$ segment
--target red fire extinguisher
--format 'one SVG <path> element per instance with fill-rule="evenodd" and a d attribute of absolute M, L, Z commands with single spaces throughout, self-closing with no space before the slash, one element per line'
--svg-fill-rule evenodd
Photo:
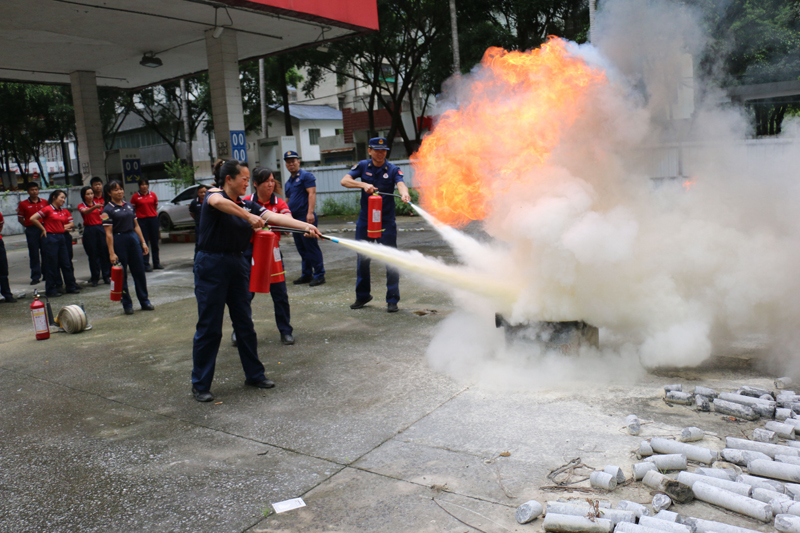
<path fill-rule="evenodd" d="M 121 301 L 121 297 L 123 288 L 123 269 L 118 263 L 112 267 L 111 272 L 111 284 L 110 301 Z"/>
<path fill-rule="evenodd" d="M 272 231 L 259 231 L 255 233 L 253 243 L 253 252 L 250 279 L 250 292 L 261 293 L 269 293 L 270 289 L 271 277 L 274 261 L 274 252 L 276 236 Z"/>
<path fill-rule="evenodd" d="M 382 222 L 381 218 L 382 214 L 382 197 L 376 193 L 372 195 L 368 198 L 368 219 L 367 234 L 368 238 L 377 239 L 381 237 L 382 227 Z"/>
<path fill-rule="evenodd" d="M 30 307 L 34 326 L 35 334 L 37 340 L 45 340 L 50 338 L 50 333 L 47 316 L 44 303 L 39 300 L 38 291 L 34 291 L 34 300 Z"/>

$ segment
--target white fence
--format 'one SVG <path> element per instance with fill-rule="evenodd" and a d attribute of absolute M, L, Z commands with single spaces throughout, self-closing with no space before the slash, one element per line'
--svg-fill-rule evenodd
<path fill-rule="evenodd" d="M 317 211 L 322 214 L 322 206 L 327 198 L 334 198 L 338 201 L 346 201 L 351 197 L 354 204 L 357 200 L 359 192 L 355 190 L 343 188 L 340 184 L 341 179 L 350 169 L 351 165 L 336 165 L 321 167 L 310 167 L 304 169 L 314 174 L 317 180 Z M 17 206 L 20 201 L 28 197 L 27 193 L 22 191 L 0 193 L 0 212 L 4 215 L 5 225 L 2 231 L 2 235 L 15 235 L 25 232 L 16 217 Z M 176 191 L 171 180 L 150 180 L 150 190 L 158 196 L 160 202 L 170 201 L 180 190 Z M 72 211 L 76 224 L 80 224 L 82 219 L 76 208 L 82 201 L 79 196 L 81 187 L 61 188 L 67 192 L 67 200 L 66 207 Z M 404 174 L 406 183 L 409 187 L 413 186 L 413 170 L 408 160 L 392 162 L 400 167 Z M 50 194 L 50 190 L 43 190 L 39 196 L 47 200 Z M 211 179 L 198 179 L 198 182 L 209 183 Z"/>

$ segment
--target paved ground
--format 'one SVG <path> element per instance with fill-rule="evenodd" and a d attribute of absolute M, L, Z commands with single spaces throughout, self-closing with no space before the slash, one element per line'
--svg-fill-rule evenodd
<path fill-rule="evenodd" d="M 523 526 L 516 524 L 513 510 L 524 501 L 593 495 L 548 491 L 547 473 L 577 456 L 593 467 L 615 464 L 629 469 L 639 440 L 622 431 L 624 416 L 634 411 L 646 422 L 642 436 L 677 435 L 682 427 L 696 425 L 714 434 L 704 444 L 721 449 L 719 437 L 749 431 L 753 424 L 736 425 L 660 401 L 662 384 L 679 381 L 731 389 L 742 383 L 769 387 L 771 380 L 743 365 L 728 365 L 721 359 L 704 369 L 658 376 L 641 374 L 623 386 L 599 382 L 567 387 L 557 382 L 539 391 L 486 390 L 429 369 L 424 353 L 439 324 L 456 310 L 448 296 L 406 277 L 401 280 L 401 312 L 387 315 L 379 289 L 369 307 L 352 312 L 355 258 L 349 250 L 324 242 L 328 284 L 315 288 L 289 286 L 297 345 L 280 346 L 269 297 L 259 294 L 254 305 L 260 355 L 277 387 L 266 392 L 245 387 L 236 349 L 223 342 L 213 388 L 218 402 L 199 405 L 190 395 L 191 343 L 196 316 L 191 273 L 192 244 L 162 244 L 164 271 L 147 274 L 154 312 L 124 316 L 120 304 L 109 302 L 107 285 L 54 300 L 55 308 L 83 301 L 95 329 L 77 335 L 55 334 L 47 341 L 34 341 L 28 306 L 31 298 L 0 308 L 0 532 L 78 531 L 295 532 L 390 532 L 541 531 L 541 522 Z M 449 249 L 417 219 L 404 219 L 400 234 L 400 247 L 450 259 Z M 18 238 L 7 239 L 14 292 L 29 291 L 26 253 Z M 760 524 L 694 502 L 679 511 L 766 531 Z M 648 503 L 650 494 L 632 484 L 607 495 L 594 495 L 615 502 L 623 497 Z M 271 513 L 271 503 L 302 496 L 308 506 L 282 514 Z M 292 246 L 284 246 L 290 280 L 298 275 L 298 257 Z M 79 280 L 89 278 L 84 254 L 78 245 L 75 260 Z M 323 230 L 353 228 L 344 220 L 324 221 Z"/>

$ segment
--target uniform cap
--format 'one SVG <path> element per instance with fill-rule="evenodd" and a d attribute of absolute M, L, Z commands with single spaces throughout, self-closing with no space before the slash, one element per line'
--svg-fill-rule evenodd
<path fill-rule="evenodd" d="M 298 158 L 299 160 L 299 154 L 295 151 L 290 150 L 286 152 L 285 151 L 284 157 L 283 155 L 284 160 L 292 158 Z"/>
<path fill-rule="evenodd" d="M 374 149 L 382 149 L 387 150 L 389 149 L 388 144 L 386 138 L 382 137 L 376 137 L 369 140 L 369 148 Z"/>

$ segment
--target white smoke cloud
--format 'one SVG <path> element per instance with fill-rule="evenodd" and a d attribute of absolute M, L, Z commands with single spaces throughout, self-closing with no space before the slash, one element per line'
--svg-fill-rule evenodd
<path fill-rule="evenodd" d="M 636 361 L 647 367 L 693 367 L 715 355 L 723 355 L 738 341 L 757 334 L 773 343 L 777 371 L 791 371 L 787 355 L 800 315 L 800 180 L 796 180 L 800 150 L 745 141 L 749 125 L 737 109 L 705 103 L 685 120 L 670 121 L 683 112 L 679 88 L 686 83 L 686 53 L 699 53 L 705 41 L 694 12 L 669 1 L 610 0 L 602 3 L 594 45 L 572 45 L 571 52 L 605 71 L 611 83 L 593 88 L 577 120 L 564 131 L 560 143 L 543 166 L 531 164 L 512 190 L 503 190 L 503 162 L 496 159 L 497 146 L 486 146 L 485 161 L 497 161 L 497 166 L 482 166 L 486 182 L 496 192 L 483 228 L 503 245 L 488 248 L 464 237 L 447 237 L 465 263 L 505 281 L 513 280 L 521 290 L 507 318 L 513 323 L 582 320 L 602 328 L 602 365 L 585 353 L 576 360 L 554 358 L 529 347 L 521 359 L 494 328 L 490 314 L 456 313 L 445 321 L 427 352 L 432 366 L 464 379 L 526 384 L 586 376 L 632 376 L 641 370 Z M 655 160 L 679 150 L 684 176 L 652 181 Z M 484 76 L 481 66 L 450 87 L 461 107 L 469 105 L 470 84 Z M 511 86 L 504 105 L 513 105 L 521 100 Z M 524 157 L 524 148 L 514 147 L 507 157 Z M 789 124 L 787 136 L 800 129 Z"/>

